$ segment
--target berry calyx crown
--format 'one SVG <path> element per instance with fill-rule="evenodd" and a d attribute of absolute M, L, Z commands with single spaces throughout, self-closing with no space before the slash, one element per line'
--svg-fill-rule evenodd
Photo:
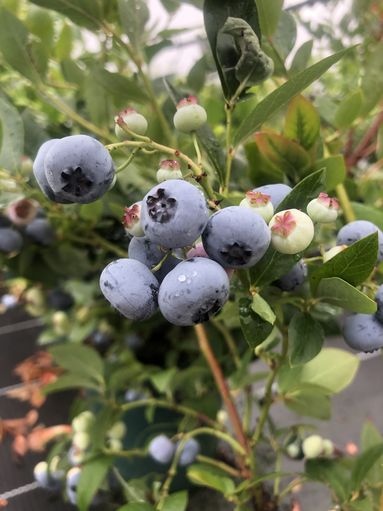
<path fill-rule="evenodd" d="M 122 222 L 125 227 L 129 228 L 131 227 L 140 220 L 140 205 L 138 204 L 134 204 L 133 206 L 127 207 L 124 208 L 124 212 Z"/>
<path fill-rule="evenodd" d="M 160 163 L 160 167 L 161 169 L 170 170 L 180 170 L 180 164 L 177 160 L 173 160 L 167 159 L 169 160 L 162 160 Z"/>
<path fill-rule="evenodd" d="M 339 203 L 337 199 L 335 198 L 331 198 L 327 193 L 321 192 L 318 197 L 318 201 L 325 206 L 332 209 L 339 209 Z"/>
<path fill-rule="evenodd" d="M 275 222 L 271 229 L 273 233 L 285 238 L 289 236 L 296 227 L 297 223 L 291 211 L 287 211 L 282 214 L 277 215 L 275 218 Z"/>
<path fill-rule="evenodd" d="M 186 106 L 198 104 L 198 100 L 196 96 L 188 96 L 188 97 L 181 99 L 176 106 L 177 110 L 181 108 Z"/>
<path fill-rule="evenodd" d="M 246 192 L 246 198 L 251 205 L 255 207 L 259 207 L 266 206 L 270 201 L 271 197 L 258 191 L 254 192 L 255 191 L 250 191 Z"/>

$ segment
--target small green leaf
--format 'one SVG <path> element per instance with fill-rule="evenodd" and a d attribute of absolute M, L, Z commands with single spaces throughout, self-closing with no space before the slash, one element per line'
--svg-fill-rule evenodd
<path fill-rule="evenodd" d="M 322 327 L 310 314 L 306 313 L 297 312 L 293 317 L 288 327 L 289 351 L 290 364 L 293 366 L 304 364 L 314 358 L 321 350 L 324 340 L 324 333 Z"/>
<path fill-rule="evenodd" d="M 127 504 L 117 509 L 119 510 L 116 511 L 155 511 L 155 508 L 148 504 L 143 502 L 136 502 L 138 503 L 133 503 Z"/>
<path fill-rule="evenodd" d="M 331 415 L 331 403 L 328 394 L 321 387 L 317 387 L 313 385 L 306 385 L 291 391 L 283 395 L 284 402 L 287 407 L 299 415 L 312 417 L 323 420 L 328 420 Z"/>
<path fill-rule="evenodd" d="M 315 170 L 324 169 L 326 170 L 325 189 L 326 191 L 330 191 L 334 190 L 337 185 L 344 182 L 346 175 L 346 167 L 344 157 L 343 155 L 334 155 L 326 158 L 320 159 L 315 162 L 314 167 Z"/>
<path fill-rule="evenodd" d="M 325 180 L 326 172 L 323 168 L 317 171 L 312 173 L 299 182 L 280 204 L 276 211 L 282 211 L 286 209 L 296 208 L 299 209 L 304 210 L 309 202 L 314 198 L 318 196 L 323 189 Z"/>
<path fill-rule="evenodd" d="M 301 254 L 290 255 L 282 254 L 271 247 L 269 247 L 265 254 L 257 264 L 250 269 L 251 284 L 255 286 L 262 286 L 270 283 L 285 275 L 301 258 Z"/>
<path fill-rule="evenodd" d="M 376 151 L 378 161 L 379 160 L 383 158 L 383 124 L 381 124 L 378 131 L 377 140 L 377 146 Z"/>
<path fill-rule="evenodd" d="M 294 17 L 290 12 L 282 11 L 279 19 L 277 28 L 272 37 L 273 45 L 279 55 L 279 59 L 285 60 L 293 48 L 295 44 L 297 36 L 297 25 Z"/>
<path fill-rule="evenodd" d="M 188 493 L 185 491 L 179 491 L 181 492 L 174 493 L 168 496 L 165 500 L 162 507 L 162 511 L 185 511 L 188 503 Z"/>
<path fill-rule="evenodd" d="M 372 447 L 381 444 L 383 441 L 383 436 L 373 423 L 369 419 L 364 423 L 361 435 L 361 448 L 363 453 L 368 450 Z M 369 480 L 371 484 L 380 484 L 383 479 L 383 455 L 373 466 L 369 472 Z"/>
<path fill-rule="evenodd" d="M 259 294 L 256 294 L 253 296 L 251 308 L 257 314 L 263 319 L 269 323 L 273 325 L 276 319 L 275 313 L 274 312 L 266 300 Z"/>
<path fill-rule="evenodd" d="M 341 461 L 337 460 L 314 459 L 306 461 L 305 466 L 305 471 L 308 478 L 312 480 L 321 482 L 328 485 L 335 493 L 340 501 L 343 502 L 348 498 L 348 490 L 350 474 L 348 469 L 344 466 L 343 466 Z"/>
<path fill-rule="evenodd" d="M 347 282 L 337 277 L 323 278 L 319 284 L 315 295 L 324 301 L 343 308 L 349 311 L 357 313 L 372 314 L 376 313 L 377 307 L 376 302 Z"/>
<path fill-rule="evenodd" d="M 71 53 L 73 46 L 73 34 L 72 27 L 68 23 L 64 23 L 55 46 L 55 53 L 56 57 L 60 62 L 67 59 L 70 59 Z"/>
<path fill-rule="evenodd" d="M 192 483 L 211 488 L 218 491 L 227 496 L 232 495 L 235 491 L 235 485 L 232 479 L 227 477 L 226 473 L 218 469 L 202 464 L 192 464 L 187 471 L 187 476 Z"/>
<path fill-rule="evenodd" d="M 257 0 L 257 6 L 258 10 L 261 29 L 266 37 L 272 36 L 276 29 L 278 25 L 279 19 L 281 15 L 283 4 L 283 0 Z"/>
<path fill-rule="evenodd" d="M 24 128 L 22 119 L 19 114 L 17 109 L 9 103 L 2 97 L 0 97 L 0 166 L 11 171 L 16 170 L 20 165 L 24 147 Z"/>
<path fill-rule="evenodd" d="M 150 379 L 153 384 L 160 393 L 166 392 L 170 388 L 172 381 L 177 373 L 177 371 L 174 367 L 170 369 L 161 371 L 152 375 L 151 375 Z"/>
<path fill-rule="evenodd" d="M 69 373 L 64 374 L 58 377 L 56 381 L 45 386 L 44 387 L 44 393 L 48 394 L 56 392 L 64 391 L 69 389 L 80 388 L 84 388 L 97 391 L 100 391 L 100 385 L 92 379 L 86 376 L 84 376 L 74 373 Z"/>
<path fill-rule="evenodd" d="M 364 282 L 369 276 L 373 270 L 377 261 L 378 245 L 378 236 L 376 232 L 358 241 L 347 248 L 324 264 L 311 274 L 310 280 L 314 292 L 318 286 L 320 281 L 325 278 L 336 277 L 340 278 L 349 283 L 355 286 Z"/>
<path fill-rule="evenodd" d="M 359 115 L 363 102 L 363 96 L 361 90 L 357 90 L 352 93 L 345 98 L 339 105 L 335 113 L 334 122 L 335 126 L 340 130 L 349 128 Z"/>
<path fill-rule="evenodd" d="M 118 0 L 118 10 L 122 26 L 129 38 L 130 43 L 139 50 L 143 42 L 143 37 L 145 34 L 145 26 L 149 20 L 150 14 L 149 9 L 146 2 L 142 0 Z"/>
<path fill-rule="evenodd" d="M 371 447 L 360 455 L 357 459 L 354 465 L 351 476 L 351 484 L 352 490 L 357 491 L 359 490 L 362 484 L 377 461 L 382 457 L 383 453 L 383 443 L 381 443 Z"/>
<path fill-rule="evenodd" d="M 362 203 L 356 202 L 351 202 L 352 207 L 357 219 L 360 220 L 365 220 L 369 221 L 373 223 L 383 231 L 383 214 L 382 209 L 375 208 L 371 206 Z"/>
<path fill-rule="evenodd" d="M 42 7 L 54 10 L 62 14 L 72 20 L 76 24 L 89 29 L 92 30 L 99 28 L 103 20 L 103 11 L 101 2 L 98 0 L 31 0 L 31 2 Z"/>
<path fill-rule="evenodd" d="M 245 140 L 261 127 L 263 123 L 267 120 L 294 97 L 319 78 L 333 65 L 341 59 L 345 54 L 349 53 L 351 49 L 345 49 L 318 62 L 305 70 L 299 72 L 257 104 L 257 105 L 242 122 L 235 134 L 234 139 L 234 145 L 237 146 Z"/>
<path fill-rule="evenodd" d="M 95 350 L 87 346 L 76 344 L 63 344 L 52 347 L 50 351 L 53 357 L 58 364 L 65 369 L 71 372 L 87 378 L 95 380 L 96 382 L 103 383 L 104 379 L 104 362 Z"/>
<path fill-rule="evenodd" d="M 103 482 L 113 462 L 113 457 L 101 457 L 90 461 L 90 462 L 84 464 L 81 469 L 81 474 L 77 489 L 77 494 L 78 500 L 77 504 L 80 511 L 87 511 L 98 489 Z"/>
<path fill-rule="evenodd" d="M 239 311 L 241 327 L 244 336 L 250 347 L 252 350 L 269 336 L 273 328 L 271 324 L 263 319 L 252 310 L 252 300 L 245 298 L 241 298 L 239 304 Z"/>
<path fill-rule="evenodd" d="M 286 116 L 284 132 L 285 136 L 297 142 L 305 149 L 310 149 L 318 139 L 320 128 L 320 118 L 318 112 L 310 101 L 300 94 L 292 100 L 289 104 Z"/>
<path fill-rule="evenodd" d="M 310 59 L 313 46 L 313 40 L 309 40 L 302 44 L 298 49 L 295 54 L 289 70 L 290 75 L 295 74 L 305 69 Z"/>

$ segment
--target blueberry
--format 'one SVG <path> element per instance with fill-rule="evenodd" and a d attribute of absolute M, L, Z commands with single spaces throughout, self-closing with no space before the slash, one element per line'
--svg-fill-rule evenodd
<path fill-rule="evenodd" d="M 153 459 L 159 463 L 164 464 L 168 464 L 172 459 L 174 455 L 175 451 L 175 446 L 171 440 L 165 435 L 158 435 L 152 439 L 148 447 L 149 454 Z"/>
<path fill-rule="evenodd" d="M 61 289 L 54 289 L 49 292 L 47 296 L 48 305 L 55 310 L 59 310 L 66 311 L 70 309 L 74 304 L 74 300 L 72 296 L 67 292 Z"/>
<path fill-rule="evenodd" d="M 7 216 L 5 216 L 2 214 L 0 214 L 0 229 L 7 227 L 11 227 L 12 224 L 10 220 Z"/>
<path fill-rule="evenodd" d="M 126 402 L 132 402 L 140 400 L 147 398 L 147 396 L 144 392 L 134 389 L 128 389 L 125 393 L 124 398 Z"/>
<path fill-rule="evenodd" d="M 169 322 L 176 325 L 187 326 L 207 321 L 211 316 L 219 312 L 229 297 L 229 279 L 224 269 L 214 261 L 204 258 L 194 258 L 182 262 L 166 276 L 160 287 L 159 296 L 159 306 L 162 313 Z"/>
<path fill-rule="evenodd" d="M 40 487 L 45 488 L 49 488 L 49 477 L 48 464 L 44 461 L 40 461 L 34 468 L 33 472 L 35 481 L 37 482 Z"/>
<path fill-rule="evenodd" d="M 0 252 L 9 253 L 20 250 L 23 244 L 23 240 L 20 233 L 10 228 L 3 227 L 5 228 L 0 228 Z"/>
<path fill-rule="evenodd" d="M 167 251 L 160 248 L 160 246 L 152 242 L 147 237 L 133 237 L 129 245 L 128 254 L 129 258 L 139 261 L 150 269 L 151 269 L 163 259 Z M 164 261 L 159 269 L 154 274 L 160 283 L 164 278 L 181 260 L 170 254 Z"/>
<path fill-rule="evenodd" d="M 290 271 L 279 279 L 273 283 L 283 291 L 287 291 L 291 292 L 299 288 L 304 282 L 307 276 L 307 266 L 302 259 L 297 263 L 296 263 Z"/>
<path fill-rule="evenodd" d="M 59 140 L 49 148 L 45 158 L 44 167 L 47 180 L 55 194 L 59 193 L 69 201 L 79 203 L 89 203 L 98 199 L 107 191 L 113 180 L 114 174 L 114 167 L 112 159 L 106 148 L 98 141 L 86 135 L 73 135 Z"/>
<path fill-rule="evenodd" d="M 187 440 L 184 445 L 181 453 L 179 459 L 179 466 L 185 466 L 189 465 L 194 462 L 196 458 L 200 451 L 200 445 L 198 441 L 193 438 Z"/>
<path fill-rule="evenodd" d="M 48 246 L 54 242 L 55 238 L 55 233 L 49 221 L 44 219 L 37 218 L 30 223 L 25 229 L 25 234 L 35 242 L 39 244 Z"/>
<path fill-rule="evenodd" d="M 371 222 L 363 220 L 356 220 L 358 221 L 351 222 L 342 227 L 339 231 L 337 237 L 337 245 L 350 245 L 371 234 L 378 231 L 378 242 L 379 246 L 378 251 L 378 260 L 379 262 L 383 260 L 383 233 L 376 225 Z"/>
<path fill-rule="evenodd" d="M 233 268 L 246 268 L 255 265 L 262 257 L 265 253 L 270 243 L 271 236 L 267 225 L 261 216 L 255 214 L 249 209 L 237 206 L 231 206 L 217 212 L 211 216 L 202 235 L 202 239 L 203 245 L 209 257 L 218 262 L 224 267 Z"/>
<path fill-rule="evenodd" d="M 376 318 L 382 323 L 383 323 L 383 283 L 378 289 L 376 295 L 375 294 L 375 299 L 377 303 L 377 311 L 375 315 Z"/>
<path fill-rule="evenodd" d="M 38 151 L 33 164 L 33 170 L 34 176 L 40 188 L 46 197 L 55 202 L 60 203 L 71 203 L 72 201 L 68 200 L 63 194 L 59 192 L 55 193 L 52 189 L 48 182 L 45 172 L 44 164 L 45 158 L 48 152 L 55 144 L 59 139 L 51 139 L 42 144 Z"/>
<path fill-rule="evenodd" d="M 91 344 L 95 349 L 99 353 L 102 355 L 106 354 L 106 353 L 112 345 L 114 340 L 112 335 L 108 332 L 105 332 L 96 330 L 91 334 L 89 339 Z"/>
<path fill-rule="evenodd" d="M 132 320 L 143 320 L 148 318 L 154 313 L 157 308 L 158 282 L 157 280 L 146 266 L 140 262 L 133 259 L 119 259 L 109 264 L 103 271 L 100 278 L 100 287 L 106 299 L 122 314 L 126 317 Z"/>
<path fill-rule="evenodd" d="M 202 106 L 198 104 L 197 98 L 194 96 L 190 96 L 182 99 L 177 105 L 177 110 L 174 116 L 173 121 L 174 125 L 177 130 L 185 133 L 189 133 L 198 129 L 207 122 L 207 115 L 206 111 Z"/>
<path fill-rule="evenodd" d="M 139 349 L 144 345 L 144 341 L 142 337 L 135 333 L 130 333 L 124 337 L 124 341 L 127 347 L 132 350 L 135 351 Z"/>
<path fill-rule="evenodd" d="M 253 188 L 253 192 L 261 192 L 262 194 L 269 195 L 272 204 L 275 211 L 280 204 L 285 198 L 292 190 L 291 186 L 281 183 L 276 183 L 278 184 L 273 184 L 261 186 L 254 189 Z"/>
<path fill-rule="evenodd" d="M 180 248 L 191 245 L 201 234 L 208 220 L 208 211 L 205 198 L 200 190 L 186 181 L 175 179 L 162 182 L 150 190 L 142 202 L 141 221 L 145 234 L 151 241 L 167 248 Z"/>
<path fill-rule="evenodd" d="M 344 319 L 343 330 L 344 339 L 348 346 L 358 351 L 371 352 L 383 347 L 383 325 L 374 315 L 366 314 L 350 314 Z"/>

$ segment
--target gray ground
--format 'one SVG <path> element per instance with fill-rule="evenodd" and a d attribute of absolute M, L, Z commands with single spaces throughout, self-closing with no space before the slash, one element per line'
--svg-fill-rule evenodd
<path fill-rule="evenodd" d="M 330 438 L 340 447 L 344 447 L 347 442 L 359 443 L 360 433 L 365 419 L 371 419 L 378 429 L 383 431 L 383 410 L 380 392 L 383 387 L 383 358 L 379 355 L 367 357 L 363 360 L 354 383 L 347 389 L 333 399 L 333 413 L 332 420 L 328 422 L 308 420 L 308 422 L 317 424 L 319 432 L 324 436 Z M 0 359 L 0 416 L 4 418 L 14 418 L 23 416 L 29 408 L 27 404 L 5 398 L 1 389 L 19 382 L 12 373 L 12 368 L 36 349 L 34 341 L 39 330 L 38 326 L 25 328 L 19 322 L 28 319 L 17 309 L 0 317 L 0 345 L 2 355 Z M 16 464 L 10 453 L 9 443 L 0 444 L 0 497 L 4 493 L 32 482 L 32 470 L 35 463 L 44 456 L 41 455 L 28 455 L 22 463 Z M 37 489 L 11 499 L 7 508 L 10 511 L 67 511 L 75 509 L 59 501 L 50 499 L 46 492 Z M 330 504 L 329 494 L 322 485 L 309 484 L 297 496 L 301 504 L 302 511 L 328 511 Z M 56 424 L 66 420 L 71 396 L 65 395 L 59 399 L 50 398 L 41 411 L 41 422 L 47 425 Z M 192 510 L 199 511 L 229 511 L 230 506 L 212 499 L 210 495 L 203 493 L 193 498 Z M 272 415 L 276 421 L 287 425 L 300 420 L 283 406 L 275 405 Z M 284 468 L 298 472 L 301 467 L 301 462 L 287 462 Z M 9 328 L 11 324 L 17 328 Z M 343 342 L 339 347 L 344 348 Z"/>

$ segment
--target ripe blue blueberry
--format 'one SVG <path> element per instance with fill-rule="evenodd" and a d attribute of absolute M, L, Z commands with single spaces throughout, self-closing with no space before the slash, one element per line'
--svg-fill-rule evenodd
<path fill-rule="evenodd" d="M 44 161 L 45 174 L 48 182 L 55 194 L 59 193 L 63 197 L 69 201 L 79 203 L 90 203 L 101 197 L 108 189 L 113 181 L 114 173 L 114 167 L 112 159 L 106 148 L 98 141 L 86 135 L 75 135 L 62 138 L 49 148 Z"/>
<path fill-rule="evenodd" d="M 165 435 L 158 435 L 152 439 L 148 447 L 149 454 L 153 459 L 159 463 L 164 464 L 168 464 L 172 459 L 174 455 L 175 451 L 175 446 L 171 440 Z"/>
<path fill-rule="evenodd" d="M 348 223 L 339 230 L 337 237 L 337 245 L 350 245 L 371 234 L 378 231 L 378 242 L 379 246 L 378 251 L 378 260 L 379 262 L 383 260 L 383 233 L 376 225 L 371 222 L 363 220 L 359 220 Z"/>
<path fill-rule="evenodd" d="M 126 402 L 132 402 L 140 400 L 147 398 L 147 394 L 142 391 L 135 389 L 128 389 L 125 393 L 124 398 Z"/>
<path fill-rule="evenodd" d="M 185 466 L 189 465 L 194 462 L 200 451 L 200 445 L 198 441 L 193 438 L 187 440 L 184 445 L 181 452 L 179 459 L 179 466 Z"/>
<path fill-rule="evenodd" d="M 378 320 L 383 324 L 383 283 L 378 289 L 376 294 L 375 296 L 375 300 L 377 303 L 377 311 L 375 315 Z"/>
<path fill-rule="evenodd" d="M 133 259 L 119 259 L 109 264 L 103 271 L 100 278 L 100 288 L 105 297 L 111 304 L 115 308 L 126 317 L 132 320 L 143 320 L 148 318 L 157 310 L 158 281 L 146 266 L 140 262 Z"/>
<path fill-rule="evenodd" d="M 218 313 L 226 302 L 229 296 L 229 279 L 224 269 L 218 263 L 206 258 L 193 258 L 180 263 L 165 277 L 160 287 L 159 296 L 159 306 L 162 313 L 167 320 L 175 325 L 186 326 L 204 322 L 208 320 L 211 316 Z"/>
<path fill-rule="evenodd" d="M 202 232 L 208 219 L 208 211 L 204 195 L 199 189 L 185 181 L 176 179 L 163 182 L 151 189 L 142 201 L 141 222 L 146 235 L 151 241 L 167 248 L 180 248 L 192 245 Z"/>
<path fill-rule="evenodd" d="M 264 185 L 253 189 L 253 192 L 261 192 L 261 193 L 269 196 L 275 211 L 280 204 L 288 194 L 292 191 L 291 187 L 285 184 L 281 183 L 276 183 L 278 184 L 274 184 Z"/>
<path fill-rule="evenodd" d="M 55 202 L 64 204 L 73 202 L 64 197 L 66 195 L 59 192 L 55 193 L 48 182 L 45 172 L 44 164 L 46 156 L 48 152 L 54 145 L 59 139 L 51 139 L 42 144 L 39 149 L 35 158 L 33 165 L 33 173 L 36 180 L 40 188 L 46 197 Z"/>
<path fill-rule="evenodd" d="M 343 335 L 346 343 L 352 348 L 358 351 L 371 352 L 383 347 L 383 325 L 374 315 L 366 314 L 350 314 L 344 319 L 343 330 Z"/>
<path fill-rule="evenodd" d="M 147 237 L 133 237 L 129 245 L 128 254 L 129 258 L 139 261 L 150 269 L 157 265 L 164 257 L 167 251 L 162 249 L 159 245 L 152 243 Z M 181 260 L 170 254 L 164 261 L 159 269 L 154 274 L 160 283 L 164 278 Z"/>
<path fill-rule="evenodd" d="M 2 214 L 0 214 L 0 228 L 9 227 L 11 227 L 12 224 L 9 218 L 6 216 Z"/>
<path fill-rule="evenodd" d="M 37 218 L 30 223 L 25 229 L 25 233 L 30 239 L 39 244 L 48 246 L 54 242 L 55 238 L 55 233 L 51 225 L 47 219 Z"/>
<path fill-rule="evenodd" d="M 307 266 L 302 259 L 299 262 L 295 264 L 289 272 L 273 283 L 283 291 L 287 291 L 291 292 L 299 288 L 304 282 L 307 276 Z"/>
<path fill-rule="evenodd" d="M 203 245 L 209 257 L 227 268 L 247 268 L 253 266 L 262 258 L 270 244 L 271 235 L 267 225 L 261 216 L 255 214 L 249 209 L 237 206 L 231 206 L 217 212 L 211 216 L 202 235 L 202 239 Z"/>
<path fill-rule="evenodd" d="M 14 230 L 10 228 L 5 227 L 0 229 L 0 252 L 9 253 L 14 252 L 20 250 L 23 244 L 23 240 L 19 232 Z"/>

